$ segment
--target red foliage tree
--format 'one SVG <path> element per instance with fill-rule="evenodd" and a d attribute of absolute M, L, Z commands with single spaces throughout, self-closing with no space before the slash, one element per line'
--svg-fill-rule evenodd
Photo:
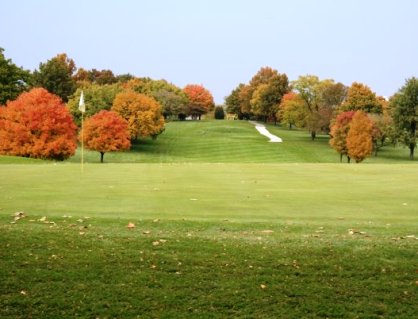
<path fill-rule="evenodd" d="M 60 98 L 53 94 L 42 88 L 35 88 L 28 92 L 23 93 L 14 101 L 8 102 L 5 108 L 0 112 L 0 154 L 18 156 L 47 159 L 63 160 L 75 154 L 76 146 L 76 127 L 70 114 Z"/>
<path fill-rule="evenodd" d="M 103 110 L 86 120 L 84 124 L 84 128 L 83 132 L 80 132 L 79 139 L 83 139 L 86 148 L 92 150 L 100 152 L 101 157 L 101 161 L 103 164 L 104 154 L 107 152 L 127 150 L 131 147 L 130 139 L 130 135 L 127 121 L 125 120 L 115 112 Z"/>
<path fill-rule="evenodd" d="M 198 85 L 188 84 L 183 90 L 186 94 L 189 100 L 188 115 L 190 115 L 194 118 L 198 118 L 200 121 L 201 115 L 208 113 L 214 106 L 214 100 L 212 94 L 206 89 L 202 85 Z"/>
<path fill-rule="evenodd" d="M 330 144 L 340 155 L 340 161 L 342 161 L 343 155 L 347 155 L 348 161 L 350 163 L 350 157 L 348 156 L 347 141 L 347 136 L 350 129 L 350 124 L 355 113 L 355 111 L 348 111 L 339 114 L 336 118 L 334 122 L 331 127 L 330 136 L 331 134 Z"/>

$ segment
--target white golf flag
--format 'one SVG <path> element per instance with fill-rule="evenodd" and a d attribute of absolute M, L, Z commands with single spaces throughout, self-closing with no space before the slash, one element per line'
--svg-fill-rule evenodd
<path fill-rule="evenodd" d="M 79 104 L 79 111 L 83 113 L 85 112 L 85 108 L 84 97 L 83 90 L 81 93 Z"/>

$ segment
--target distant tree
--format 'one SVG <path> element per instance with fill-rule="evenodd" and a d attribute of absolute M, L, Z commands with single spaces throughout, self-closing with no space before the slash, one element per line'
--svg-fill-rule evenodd
<path fill-rule="evenodd" d="M 219 120 L 223 120 L 225 118 L 225 114 L 224 109 L 222 106 L 216 106 L 215 109 L 214 114 L 214 118 Z"/>
<path fill-rule="evenodd" d="M 300 76 L 296 81 L 292 82 L 293 87 L 298 93 L 301 98 L 305 102 L 305 106 L 307 109 L 307 116 L 306 123 L 307 127 L 310 131 L 312 140 L 316 138 L 317 131 L 320 129 L 321 125 L 316 121 L 320 118 L 318 114 L 320 107 L 321 95 L 320 88 L 321 84 L 319 78 L 313 75 L 308 75 L 304 76 Z"/>
<path fill-rule="evenodd" d="M 194 118 L 200 120 L 202 115 L 207 113 L 214 108 L 214 100 L 212 94 L 205 88 L 201 85 L 189 84 L 183 90 L 187 96 L 189 104 L 188 107 L 188 114 Z"/>
<path fill-rule="evenodd" d="M 131 138 L 136 139 L 139 137 L 150 137 L 155 138 L 164 131 L 164 119 L 161 113 L 161 105 L 153 98 L 130 90 L 126 90 L 118 94 L 115 98 L 111 110 L 116 112 L 123 118 L 128 121 L 128 124 Z"/>
<path fill-rule="evenodd" d="M 86 120 L 84 124 L 83 132 L 80 132 L 79 139 L 83 138 L 84 146 L 88 149 L 100 152 L 100 160 L 102 164 L 106 152 L 120 151 L 129 149 L 131 145 L 130 140 L 130 135 L 128 126 L 128 122 L 116 113 L 111 111 L 102 110 Z"/>
<path fill-rule="evenodd" d="M 251 80 L 249 85 L 251 94 L 250 104 L 252 113 L 262 118 L 266 123 L 269 118 L 276 122 L 276 114 L 283 95 L 289 91 L 289 82 L 286 74 L 281 74 L 276 70 L 269 67 L 265 67 L 260 69 L 257 73 Z"/>
<path fill-rule="evenodd" d="M 67 102 L 70 95 L 74 93 L 76 89 L 76 84 L 72 74 L 75 72 L 76 68 L 74 61 L 68 57 L 64 52 L 63 54 L 59 54 L 45 63 L 40 63 L 39 70 L 35 70 L 33 76 L 34 82 L 34 86 L 39 86 L 44 88 L 50 92 L 57 95 L 65 102 Z"/>
<path fill-rule="evenodd" d="M 31 78 L 30 72 L 19 67 L 14 64 L 11 59 L 6 59 L 3 53 L 4 49 L 0 47 L 0 106 L 5 104 L 7 101 L 11 101 L 16 99 L 20 94 L 28 89 Z"/>
<path fill-rule="evenodd" d="M 355 159 L 356 163 L 358 163 L 362 161 L 372 153 L 373 147 L 372 138 L 372 134 L 373 126 L 371 121 L 368 117 L 366 113 L 362 111 L 356 111 L 352 119 L 347 137 L 347 146 L 348 156 Z"/>
<path fill-rule="evenodd" d="M 344 155 L 348 156 L 347 157 L 347 161 L 350 162 L 350 157 L 348 154 L 347 139 L 348 133 L 350 129 L 350 125 L 353 117 L 356 111 L 348 111 L 339 114 L 336 118 L 331 127 L 330 133 L 331 137 L 329 142 L 332 147 L 340 154 L 340 163 Z"/>
<path fill-rule="evenodd" d="M 0 119 L 0 154 L 46 159 L 63 160 L 75 154 L 76 146 L 76 127 L 71 116 L 59 97 L 50 93 L 42 88 L 35 88 L 28 92 L 23 93 L 14 101 L 8 102 L 5 108 L 1 108 Z"/>
<path fill-rule="evenodd" d="M 372 132 L 372 136 L 374 155 L 377 156 L 379 149 L 385 145 L 385 140 L 394 140 L 394 135 L 393 119 L 389 114 L 384 112 L 383 114 L 368 114 L 369 118 L 372 122 L 373 126 Z"/>
<path fill-rule="evenodd" d="M 279 110 L 276 115 L 280 122 L 289 126 L 289 129 L 292 129 L 293 126 L 302 127 L 306 126 L 307 111 L 305 107 L 304 102 L 299 95 L 293 92 L 291 92 L 284 95 L 281 102 L 279 106 Z"/>
<path fill-rule="evenodd" d="M 418 106 L 418 79 L 414 77 L 406 80 L 406 82 L 402 88 L 395 94 L 390 103 L 394 111 L 394 121 L 396 130 L 400 140 L 409 148 L 410 152 L 409 156 L 412 161 L 414 158 L 414 151 L 416 147 L 417 141 Z"/>
<path fill-rule="evenodd" d="M 337 108 L 345 98 L 346 89 L 345 86 L 340 83 L 335 83 L 332 79 L 320 80 L 317 76 L 311 75 L 304 76 L 300 76 L 296 81 L 292 82 L 294 88 L 304 102 L 307 110 L 307 116 L 305 120 L 306 128 L 310 131 L 312 140 L 316 139 L 316 134 L 320 131 L 329 132 L 329 126 L 334 113 Z"/>
<path fill-rule="evenodd" d="M 121 83 L 125 83 L 135 78 L 136 77 L 130 74 L 131 73 L 128 73 L 124 74 L 120 74 L 116 76 L 117 81 Z"/>
<path fill-rule="evenodd" d="M 120 84 L 102 85 L 88 83 L 84 83 L 82 87 L 78 88 L 76 92 L 71 96 L 67 104 L 67 106 L 77 125 L 81 126 L 81 114 L 78 109 L 81 92 L 82 90 L 84 94 L 84 100 L 86 108 L 86 111 L 84 115 L 86 119 L 102 110 L 110 110 L 113 104 L 113 102 L 117 94 L 121 92 L 122 88 Z"/>
<path fill-rule="evenodd" d="M 361 83 L 354 82 L 348 89 L 347 98 L 341 106 L 341 111 L 348 111 L 352 110 L 356 111 L 359 110 L 363 111 L 367 113 L 375 113 L 380 114 L 383 112 L 382 105 L 376 95 L 368 86 Z"/>
<path fill-rule="evenodd" d="M 251 100 L 253 92 L 251 87 L 249 85 L 245 85 L 241 87 L 241 88 L 238 95 L 239 97 L 241 107 L 240 107 L 243 120 L 244 119 L 250 119 L 253 114 L 252 111 L 251 104 Z"/>
<path fill-rule="evenodd" d="M 147 79 L 142 86 L 140 93 L 145 94 L 154 98 L 158 101 L 162 108 L 162 112 L 165 118 L 173 117 L 177 117 L 181 114 L 186 114 L 188 102 L 188 98 L 185 92 L 181 89 L 173 84 L 168 82 L 165 80 L 149 80 Z"/>
<path fill-rule="evenodd" d="M 243 114 L 241 111 L 241 104 L 240 93 L 241 89 L 245 86 L 241 82 L 230 94 L 229 96 L 225 97 L 225 100 L 226 110 L 228 113 L 232 113 L 237 115 L 239 119 L 243 119 Z"/>

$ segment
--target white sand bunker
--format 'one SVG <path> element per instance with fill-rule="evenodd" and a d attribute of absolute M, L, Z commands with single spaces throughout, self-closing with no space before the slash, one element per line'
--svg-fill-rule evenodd
<path fill-rule="evenodd" d="M 283 142 L 283 140 L 279 137 L 270 133 L 266 128 L 265 125 L 259 123 L 254 121 L 248 121 L 252 124 L 256 126 L 255 127 L 258 131 L 261 134 L 269 138 L 270 139 L 269 142 Z"/>

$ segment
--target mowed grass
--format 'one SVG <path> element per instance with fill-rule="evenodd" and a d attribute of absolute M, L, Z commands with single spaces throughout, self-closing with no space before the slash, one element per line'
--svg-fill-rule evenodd
<path fill-rule="evenodd" d="M 79 165 L 67 163 L 39 165 L 0 164 L 0 317 L 9 318 L 133 318 L 414 318 L 417 312 L 418 278 L 418 226 L 417 165 L 278 164 L 191 163 L 157 164 L 86 164 L 83 173 Z M 27 216 L 13 224 L 11 214 L 23 210 Z M 136 228 L 127 229 L 128 222 L 134 223 Z"/>
<path fill-rule="evenodd" d="M 210 120 L 196 121 L 170 122 L 166 124 L 166 130 L 155 140 L 147 139 L 136 141 L 129 152 L 106 153 L 104 160 L 108 163 L 256 163 L 335 163 L 339 162 L 339 156 L 329 145 L 329 136 L 319 134 L 315 141 L 311 141 L 310 136 L 307 131 L 294 129 L 290 130 L 281 126 L 267 125 L 268 130 L 284 139 L 284 143 L 269 143 L 267 138 L 259 134 L 252 123 L 244 121 Z M 417 163 L 418 159 L 410 162 L 408 149 L 404 147 L 386 146 L 379 151 L 378 157 L 373 156 L 365 160 L 364 163 Z M 0 156 L 0 163 L 43 163 L 44 161 L 39 160 Z M 84 150 L 84 161 L 90 163 L 98 163 L 100 159 L 99 152 Z M 78 164 L 81 160 L 80 148 L 75 155 L 67 161 Z"/>

